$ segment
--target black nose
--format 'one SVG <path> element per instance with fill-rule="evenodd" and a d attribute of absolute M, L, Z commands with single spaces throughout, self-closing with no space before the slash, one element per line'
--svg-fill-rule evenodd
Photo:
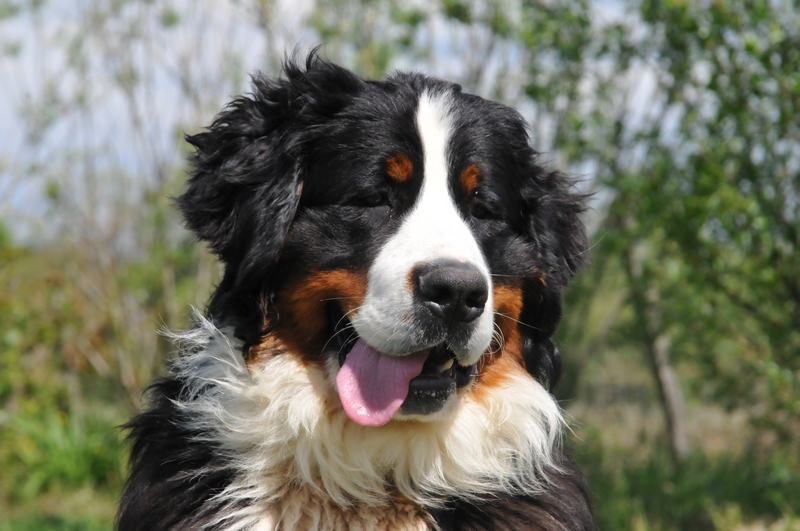
<path fill-rule="evenodd" d="M 452 261 L 442 263 L 426 264 L 417 267 L 415 271 L 415 294 L 419 301 L 429 309 L 434 316 L 446 322 L 448 326 L 457 323 L 467 323 L 474 320 L 483 313 L 488 296 L 488 286 L 483 274 L 476 268 L 470 264 Z"/>

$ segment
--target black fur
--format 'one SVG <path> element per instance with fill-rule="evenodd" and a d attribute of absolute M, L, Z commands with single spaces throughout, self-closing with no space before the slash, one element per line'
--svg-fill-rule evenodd
<path fill-rule="evenodd" d="M 564 176 L 538 166 L 522 116 L 507 107 L 460 92 L 460 87 L 416 74 L 398 74 L 382 82 L 364 80 L 311 54 L 303 66 L 287 61 L 282 79 L 254 76 L 251 95 L 235 98 L 216 118 L 207 131 L 186 138 L 194 147 L 192 176 L 177 203 L 190 230 L 207 242 L 225 265 L 224 276 L 209 304 L 208 315 L 218 325 L 230 325 L 244 342 L 244 355 L 266 335 L 280 316 L 273 312 L 277 288 L 314 270 L 345 268 L 365 270 L 415 200 L 420 185 L 395 186 L 384 178 L 382 163 L 395 152 L 407 153 L 418 173 L 423 156 L 414 122 L 417 97 L 423 91 L 454 91 L 456 110 L 456 132 L 450 146 L 455 159 L 481 161 L 482 185 L 478 196 L 466 196 L 458 189 L 452 190 L 498 281 L 521 287 L 525 295 L 521 314 L 524 358 L 528 372 L 551 387 L 560 379 L 561 357 L 551 338 L 561 317 L 561 292 L 586 260 L 586 237 L 579 217 L 585 200 Z M 173 377 L 151 387 L 149 409 L 129 423 L 133 466 L 120 507 L 117 527 L 122 531 L 161 529 L 198 529 L 215 506 L 207 502 L 228 485 L 235 475 L 200 431 L 192 432 L 171 400 L 184 393 L 183 383 Z M 533 498 L 512 494 L 475 506 L 454 499 L 448 508 L 433 513 L 442 530 L 594 530 L 587 488 L 582 477 L 568 457 L 560 456 L 561 472 L 551 471 L 552 490 Z M 381 193 L 386 203 L 365 209 L 365 195 Z"/>
<path fill-rule="evenodd" d="M 596 529 L 590 505 L 588 488 L 582 475 L 573 462 L 563 455 L 560 461 L 561 472 L 549 475 L 552 482 L 551 489 L 536 497 L 510 496 L 494 500 L 481 504 L 468 504 L 455 499 L 446 510 L 435 511 L 433 515 L 441 531 L 512 531 L 525 530 L 548 531 L 591 531 Z"/>
<path fill-rule="evenodd" d="M 180 425 L 184 415 L 172 402 L 182 391 L 182 383 L 175 379 L 165 379 L 149 387 L 150 409 L 139 415 L 126 425 L 132 445 L 131 454 L 131 472 L 119 509 L 117 518 L 119 531 L 143 531 L 175 529 L 194 529 L 203 523 L 204 517 L 213 508 L 205 507 L 208 500 L 227 486 L 233 478 L 234 471 L 227 468 L 224 462 L 220 462 L 215 445 L 197 442 L 204 435 L 198 431 L 193 432 Z"/>
<path fill-rule="evenodd" d="M 189 228 L 202 239 L 210 242 L 212 249 L 226 265 L 224 276 L 209 306 L 209 314 L 221 324 L 234 323 L 238 335 L 246 340 L 246 346 L 258 341 L 264 332 L 260 317 L 267 302 L 263 279 L 271 277 L 267 269 L 274 264 L 295 215 L 300 197 L 305 144 L 313 126 L 333 116 L 350 101 L 364 82 L 348 71 L 320 61 L 310 54 L 304 69 L 290 62 L 285 65 L 285 79 L 272 80 L 261 75 L 253 76 L 253 95 L 238 97 L 219 114 L 206 132 L 185 138 L 197 149 L 191 158 L 195 171 L 184 193 L 176 200 Z"/>

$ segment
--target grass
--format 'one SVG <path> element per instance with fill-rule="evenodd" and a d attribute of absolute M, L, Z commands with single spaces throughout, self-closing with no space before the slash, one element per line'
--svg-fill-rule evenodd
<path fill-rule="evenodd" d="M 60 530 L 85 529 L 89 531 L 100 530 L 112 530 L 119 490 L 116 486 L 97 489 L 85 485 L 80 487 L 72 487 L 54 486 L 46 492 L 41 492 L 33 498 L 12 502 L 7 499 L 0 506 L 0 531 L 13 530 Z"/>
<path fill-rule="evenodd" d="M 121 433 L 116 427 L 119 422 L 113 411 L 100 408 L 72 409 L 70 414 L 49 408 L 42 408 L 26 413 L 18 413 L 0 423 L 0 466 L 4 472 L 0 476 L 0 530 L 112 530 L 117 498 L 120 493 L 125 472 L 126 450 Z"/>
<path fill-rule="evenodd" d="M 8 493 L 13 501 L 25 501 L 57 487 L 77 489 L 83 486 L 94 488 L 113 488 L 120 484 L 124 475 L 124 447 L 120 434 L 113 426 L 114 422 L 106 415 L 75 411 L 69 413 L 44 409 L 33 415 L 17 415 L 10 418 L 2 436 L 8 452 L 14 456 L 4 474 Z"/>
<path fill-rule="evenodd" d="M 15 519 L 0 518 L 0 531 L 107 531 L 112 529 L 113 525 L 110 521 L 82 518 L 68 518 L 60 516 L 44 516 L 33 515 Z"/>

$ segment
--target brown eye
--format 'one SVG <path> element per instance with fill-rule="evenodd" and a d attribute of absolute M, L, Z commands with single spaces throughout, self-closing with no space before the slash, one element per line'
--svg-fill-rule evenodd
<path fill-rule="evenodd" d="M 489 219 L 494 217 L 493 213 L 484 206 L 479 204 L 474 204 L 471 210 L 472 216 L 477 219 Z"/>
<path fill-rule="evenodd" d="M 363 197 L 362 200 L 363 205 L 369 207 L 375 207 L 384 205 L 388 204 L 388 200 L 386 196 L 380 193 L 376 193 Z"/>

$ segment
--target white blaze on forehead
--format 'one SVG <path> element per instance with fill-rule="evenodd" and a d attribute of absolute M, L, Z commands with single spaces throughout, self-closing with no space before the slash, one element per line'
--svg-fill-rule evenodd
<path fill-rule="evenodd" d="M 488 348 L 493 328 L 491 281 L 488 269 L 479 246 L 466 222 L 458 211 L 450 192 L 448 156 L 448 144 L 452 134 L 449 94 L 432 94 L 425 92 L 420 98 L 416 122 L 423 149 L 423 182 L 415 205 L 405 218 L 398 232 L 386 243 L 370 269 L 366 300 L 352 321 L 357 333 L 376 349 L 388 354 L 404 354 L 430 346 L 423 343 L 427 338 L 420 337 L 413 295 L 409 281 L 414 267 L 443 260 L 454 260 L 472 265 L 483 274 L 489 288 L 489 297 L 483 314 L 473 322 L 474 330 L 471 338 L 462 345 L 451 345 L 463 364 L 472 364 Z"/>

